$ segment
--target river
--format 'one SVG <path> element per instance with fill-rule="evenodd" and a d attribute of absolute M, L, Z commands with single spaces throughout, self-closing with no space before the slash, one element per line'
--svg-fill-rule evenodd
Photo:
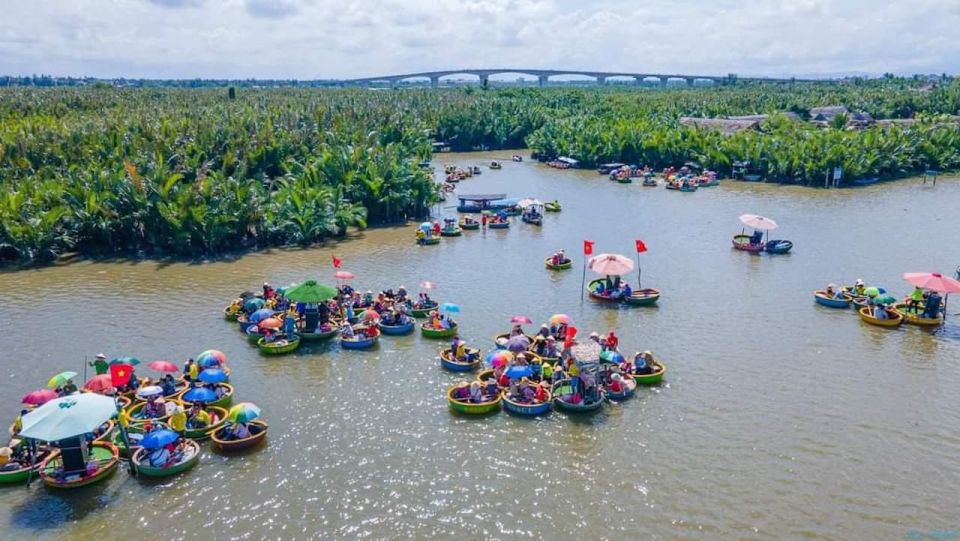
<path fill-rule="evenodd" d="M 864 325 L 854 314 L 813 305 L 812 290 L 861 277 L 900 296 L 910 290 L 900 277 L 904 271 L 940 270 L 951 273 L 960 262 L 960 181 L 942 179 L 935 188 L 912 180 L 848 190 L 822 190 L 732 182 L 691 194 L 613 183 L 590 171 L 557 171 L 529 160 L 461 182 L 460 193 L 500 192 L 562 201 L 563 213 L 547 215 L 542 229 L 517 222 L 507 231 L 469 232 L 431 248 L 413 245 L 414 226 L 368 230 L 346 242 L 305 250 L 275 250 L 201 264 L 142 261 L 83 262 L 0 274 L 0 286 L 7 296 L 0 407 L 12 419 L 21 396 L 61 370 L 78 370 L 97 353 L 177 362 L 211 347 L 227 353 L 238 400 L 256 402 L 271 426 L 268 445 L 255 453 L 227 458 L 205 447 L 198 468 L 160 484 L 142 482 L 121 471 L 101 485 L 66 494 L 34 486 L 0 489 L 0 521 L 6 538 L 283 539 L 331 538 L 584 539 L 902 539 L 928 532 L 959 529 L 960 443 L 960 315 L 935 332 L 907 326 L 892 331 Z M 435 356 L 440 343 L 418 337 L 384 337 L 376 352 L 341 351 L 335 344 L 301 348 L 295 355 L 266 359 L 219 312 L 240 291 L 315 277 L 331 283 L 331 254 L 342 258 L 360 290 L 437 281 L 436 298 L 460 304 L 463 338 L 486 351 L 516 313 L 540 322 L 557 312 L 570 314 L 581 332 L 617 330 L 625 353 L 651 348 L 669 367 L 664 384 L 588 419 L 556 412 L 535 421 L 499 414 L 483 418 L 454 417 L 447 409 L 443 391 L 459 377 L 441 370 Z M 581 299 L 582 240 L 595 240 L 597 251 L 632 254 L 634 238 L 643 239 L 650 250 L 641 256 L 643 283 L 664 293 L 657 308 L 613 309 Z M 777 236 L 796 243 L 790 255 L 757 257 L 730 249 L 730 236 L 741 229 L 737 217 L 751 211 L 779 221 Z M 574 257 L 573 271 L 547 273 L 541 260 L 558 247 Z M 436 163 L 482 164 L 510 153 L 440 154 Z"/>

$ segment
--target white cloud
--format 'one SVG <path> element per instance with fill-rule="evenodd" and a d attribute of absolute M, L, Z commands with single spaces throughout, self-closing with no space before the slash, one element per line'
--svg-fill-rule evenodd
<path fill-rule="evenodd" d="M 951 38 L 960 26 L 960 4 L 952 0 L 674 0 L 444 0 L 102 0 L 4 0 L 4 17 L 0 19 L 0 73 L 151 77 L 223 77 L 342 78 L 465 67 L 537 67 L 661 73 L 802 75 L 847 72 L 960 72 L 960 42 Z"/>

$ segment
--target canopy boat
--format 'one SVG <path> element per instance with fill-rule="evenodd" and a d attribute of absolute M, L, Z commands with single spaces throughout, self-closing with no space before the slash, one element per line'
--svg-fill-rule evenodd
<path fill-rule="evenodd" d="M 851 301 L 851 297 L 843 293 L 842 298 L 838 298 L 828 295 L 825 290 L 818 290 L 814 292 L 815 303 L 832 308 L 837 308 L 844 309 L 849 308 Z"/>
<path fill-rule="evenodd" d="M 889 317 L 886 319 L 879 319 L 874 316 L 874 311 L 872 307 L 863 307 L 858 312 L 860 319 L 869 324 L 882 327 L 892 328 L 897 327 L 903 323 L 905 316 L 894 309 L 887 310 Z"/>
<path fill-rule="evenodd" d="M 323 331 L 321 327 L 319 327 L 313 332 L 307 332 L 297 333 L 300 340 L 304 342 L 315 342 L 329 340 L 338 335 L 338 328 L 332 325 L 327 331 Z"/>
<path fill-rule="evenodd" d="M 190 469 L 198 463 L 200 458 L 200 447 L 198 443 L 192 440 L 188 439 L 183 442 L 181 454 L 176 461 L 166 466 L 160 467 L 151 466 L 147 460 L 149 451 L 141 447 L 132 455 L 131 460 L 136 468 L 137 474 L 147 477 L 168 477 L 181 473 Z"/>
<path fill-rule="evenodd" d="M 462 228 L 456 224 L 451 227 L 446 227 L 442 228 L 440 234 L 445 237 L 454 237 L 462 235 Z"/>
<path fill-rule="evenodd" d="M 228 411 L 225 407 L 213 406 L 205 406 L 203 409 L 207 411 L 211 418 L 211 423 L 206 426 L 191 426 L 191 422 L 188 420 L 187 426 L 184 432 L 184 437 L 194 440 L 201 441 L 207 439 L 211 431 L 218 429 L 227 421 Z"/>
<path fill-rule="evenodd" d="M 449 338 L 455 336 L 458 330 L 458 326 L 455 323 L 451 328 L 437 329 L 430 327 L 429 321 L 420 325 L 421 335 L 427 338 Z"/>
<path fill-rule="evenodd" d="M 415 328 L 416 324 L 411 317 L 410 320 L 406 323 L 395 325 L 386 325 L 380 322 L 379 328 L 383 335 L 404 335 L 412 333 Z"/>
<path fill-rule="evenodd" d="M 622 294 L 620 293 L 613 295 L 603 295 L 598 292 L 598 286 L 606 281 L 604 278 L 599 278 L 588 282 L 587 289 L 590 298 L 604 302 L 619 302 L 623 300 Z"/>
<path fill-rule="evenodd" d="M 268 425 L 263 421 L 259 420 L 254 420 L 246 424 L 250 432 L 250 436 L 243 439 L 228 439 L 225 433 L 225 427 L 220 428 L 209 432 L 212 443 L 215 448 L 224 451 L 233 451 L 245 449 L 253 447 L 259 444 L 266 439 L 268 429 Z"/>
<path fill-rule="evenodd" d="M 562 206 L 560 202 L 556 200 L 552 201 L 544 204 L 544 210 L 547 212 L 562 212 Z"/>
<path fill-rule="evenodd" d="M 53 452 L 50 448 L 45 447 L 41 447 L 36 458 L 37 462 L 34 464 L 24 464 L 21 468 L 13 470 L 0 471 L 0 485 L 5 485 L 22 484 L 39 471 L 41 463 Z"/>
<path fill-rule="evenodd" d="M 476 403 L 458 400 L 454 398 L 453 394 L 459 385 L 454 385 L 448 388 L 447 395 L 448 404 L 450 409 L 458 413 L 472 415 L 481 415 L 499 411 L 502 398 L 502 394 L 498 392 L 495 398 L 482 402 Z"/>
<path fill-rule="evenodd" d="M 585 399 L 578 403 L 571 402 L 571 399 L 574 395 L 573 389 L 570 385 L 570 380 L 561 380 L 556 383 L 553 403 L 557 409 L 563 411 L 571 413 L 594 413 L 602 409 L 603 403 L 603 390 L 598 390 L 599 396 L 589 402 Z"/>
<path fill-rule="evenodd" d="M 232 403 L 232 399 L 234 392 L 234 388 L 229 383 L 216 383 L 215 386 L 223 390 L 223 394 L 217 399 L 204 403 L 206 407 L 229 408 Z M 181 403 L 186 407 L 192 406 L 193 402 L 184 398 L 189 390 L 181 396 Z"/>
<path fill-rule="evenodd" d="M 371 348 L 379 342 L 380 331 L 374 327 L 373 332 L 376 333 L 368 337 L 365 327 L 359 326 L 361 327 L 355 327 L 355 334 L 352 338 L 340 337 L 340 346 L 345 349 L 351 349 L 355 350 L 362 349 L 367 349 Z"/>
<path fill-rule="evenodd" d="M 624 168 L 625 164 L 618 162 L 614 162 L 610 163 L 605 163 L 598 166 L 597 172 L 602 175 L 608 175 L 619 169 Z"/>
<path fill-rule="evenodd" d="M 423 304 L 418 307 L 415 304 L 414 307 L 411 311 L 411 315 L 415 318 L 421 318 L 429 316 L 430 312 L 435 310 L 439 307 L 439 303 L 434 302 L 427 304 Z"/>
<path fill-rule="evenodd" d="M 487 226 L 491 229 L 505 229 L 509 228 L 510 224 L 509 218 L 505 220 L 498 222 L 489 222 Z"/>
<path fill-rule="evenodd" d="M 777 240 L 768 240 L 765 244 L 765 251 L 771 254 L 786 254 L 792 249 L 793 245 L 792 241 L 775 239 Z"/>
<path fill-rule="evenodd" d="M 468 222 L 467 217 L 463 217 L 459 222 L 459 227 L 463 230 L 478 230 L 482 224 L 480 222 L 471 218 Z"/>
<path fill-rule="evenodd" d="M 624 298 L 624 302 L 629 305 L 636 306 L 649 306 L 657 303 L 660 297 L 660 291 L 653 288 L 633 290 L 630 296 Z"/>
<path fill-rule="evenodd" d="M 63 450 L 58 449 L 53 451 L 39 466 L 39 475 L 44 484 L 53 488 L 64 489 L 77 488 L 93 484 L 103 480 L 110 476 L 117 468 L 119 461 L 119 450 L 114 444 L 103 442 L 95 442 L 88 447 L 89 458 L 87 462 L 87 469 L 81 470 L 64 472 Z"/>
<path fill-rule="evenodd" d="M 631 374 L 631 376 L 636 383 L 642 385 L 651 385 L 658 384 L 662 381 L 667 368 L 665 364 L 658 359 L 655 359 L 649 364 L 653 370 L 650 374 Z"/>
<path fill-rule="evenodd" d="M 300 335 L 294 335 L 293 340 L 283 339 L 279 339 L 269 342 L 262 338 L 257 343 L 259 349 L 262 354 L 269 355 L 280 355 L 290 353 L 299 348 L 301 341 Z"/>
<path fill-rule="evenodd" d="M 894 309 L 899 313 L 903 315 L 905 323 L 920 326 L 926 326 L 933 327 L 942 325 L 944 320 L 942 314 L 935 318 L 926 317 L 924 313 L 926 307 L 923 303 L 919 303 L 916 308 L 911 306 L 906 302 L 902 302 L 894 305 Z"/>
<path fill-rule="evenodd" d="M 552 270 L 566 270 L 572 268 L 572 261 L 568 258 L 564 259 L 563 263 L 556 265 L 552 263 L 553 259 L 553 256 L 548 256 L 545 260 L 545 268 Z"/>
<path fill-rule="evenodd" d="M 526 403 L 515 401 L 510 399 L 508 389 L 502 392 L 504 410 L 515 415 L 527 417 L 536 417 L 550 412 L 552 408 L 552 396 L 549 390 L 546 391 L 547 395 L 545 400 L 541 402 Z"/>
<path fill-rule="evenodd" d="M 609 386 L 604 386 L 604 394 L 606 398 L 612 401 L 622 402 L 632 397 L 638 384 L 633 378 L 625 378 L 621 380 L 624 389 L 619 392 L 611 391 Z"/>
<path fill-rule="evenodd" d="M 479 354 L 479 350 L 474 348 L 466 348 L 466 353 L 467 359 L 472 359 L 474 360 L 460 361 L 456 360 L 452 355 L 450 348 L 440 350 L 439 358 L 441 365 L 444 369 L 454 372 L 466 372 L 471 371 L 479 367 L 482 361 Z"/>
<path fill-rule="evenodd" d="M 751 235 L 739 234 L 733 237 L 732 241 L 734 249 L 755 253 L 763 252 L 765 245 L 762 241 L 760 244 L 751 244 Z"/>

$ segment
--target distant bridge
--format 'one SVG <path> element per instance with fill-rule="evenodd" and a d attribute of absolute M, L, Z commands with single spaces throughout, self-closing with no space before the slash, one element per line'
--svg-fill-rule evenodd
<path fill-rule="evenodd" d="M 613 72 L 569 70 L 554 70 L 511 68 L 498 68 L 496 69 L 460 69 L 369 77 L 342 81 L 342 85 L 357 86 L 371 86 L 377 84 L 388 84 L 392 87 L 405 80 L 420 79 L 429 79 L 431 87 L 439 87 L 441 78 L 456 75 L 469 75 L 477 77 L 481 85 L 486 86 L 491 76 L 505 74 L 529 75 L 538 79 L 539 86 L 545 86 L 551 77 L 576 75 L 592 78 L 596 84 L 604 85 L 610 78 L 632 78 L 637 85 L 654 79 L 665 86 L 671 81 L 684 82 L 691 87 L 698 81 L 709 81 L 715 84 L 728 84 L 736 81 L 797 82 L 802 80 L 792 78 L 738 77 L 732 74 L 727 76 L 707 75 L 672 74 Z"/>

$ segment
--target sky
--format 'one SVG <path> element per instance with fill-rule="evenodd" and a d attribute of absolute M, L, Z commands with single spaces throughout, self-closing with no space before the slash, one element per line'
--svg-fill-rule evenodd
<path fill-rule="evenodd" d="M 0 74 L 149 78 L 248 78 L 343 79 L 437 70 L 475 68 L 534 68 L 706 75 L 822 76 L 844 74 L 960 73 L 960 0 L 0 0 Z"/>

